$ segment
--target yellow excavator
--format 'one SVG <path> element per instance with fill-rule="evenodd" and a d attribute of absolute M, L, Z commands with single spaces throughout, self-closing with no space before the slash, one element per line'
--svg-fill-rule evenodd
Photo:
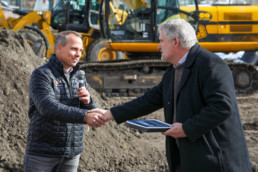
<path fill-rule="evenodd" d="M 22 33 L 31 45 L 35 53 L 39 56 L 45 56 L 49 57 L 54 51 L 54 40 L 56 33 L 62 30 L 74 30 L 79 32 L 83 35 L 84 53 L 82 57 L 87 63 L 81 62 L 81 69 L 85 70 L 90 85 L 97 90 L 104 93 L 109 96 L 132 96 L 139 95 L 159 82 L 168 64 L 160 61 L 160 53 L 157 48 L 159 40 L 157 30 L 159 24 L 173 18 L 182 18 L 191 23 L 196 30 L 200 45 L 209 50 L 215 52 L 230 52 L 245 51 L 242 59 L 247 63 L 228 63 L 232 71 L 235 81 L 235 88 L 238 93 L 249 93 L 258 88 L 258 76 L 256 68 L 253 64 L 257 63 L 258 55 L 257 56 L 258 43 L 257 39 L 258 31 L 258 7 L 254 4 L 220 4 L 218 3 L 214 5 L 198 4 L 196 0 L 106 0 L 70 0 L 64 1 L 60 0 L 51 11 L 35 11 L 27 12 L 12 10 L 22 16 L 20 18 L 6 20 L 0 8 L 0 27 L 5 27 Z M 110 40 L 106 44 L 104 48 L 104 40 Z"/>
<path fill-rule="evenodd" d="M 28 42 L 31 46 L 35 54 L 40 57 L 46 56 L 51 53 L 53 48 L 54 36 L 51 32 L 49 25 L 51 18 L 51 12 L 49 11 L 40 12 L 36 11 L 27 12 L 26 10 L 13 9 L 7 6 L 2 6 L 0 3 L 0 28 L 6 28 L 18 32 L 23 35 Z M 17 15 L 19 17 L 12 17 L 6 18 L 5 15 L 4 10 L 10 12 Z M 47 53 L 47 49 L 49 49 L 49 52 Z"/>
<path fill-rule="evenodd" d="M 197 0 L 103 0 L 101 5 L 100 18 L 101 31 L 104 38 L 109 41 L 104 44 L 111 50 L 125 52 L 127 57 L 127 61 L 122 61 L 90 64 L 83 64 L 82 68 L 86 70 L 92 86 L 101 92 L 104 92 L 109 95 L 138 95 L 159 82 L 163 73 L 168 65 L 160 60 L 160 53 L 157 48 L 159 43 L 157 29 L 160 24 L 168 20 L 175 18 L 183 18 L 192 24 L 195 29 L 200 45 L 206 49 L 215 52 L 221 52 L 225 53 L 243 51 L 245 52 L 241 60 L 249 63 L 227 62 L 232 71 L 235 82 L 235 88 L 238 93 L 250 93 L 258 88 L 258 72 L 255 66 L 258 62 L 258 6 L 255 4 L 230 4 L 217 2 L 216 4 L 204 4 L 198 4 Z"/>
<path fill-rule="evenodd" d="M 73 30 L 79 32 L 83 37 L 84 51 L 83 55 L 81 59 L 85 61 L 97 61 L 112 60 L 121 59 L 125 56 L 120 52 L 116 52 L 112 51 L 104 47 L 104 40 L 101 36 L 98 22 L 100 2 L 102 1 L 97 0 L 66 0 L 68 1 L 59 0 L 51 11 L 26 11 L 17 9 L 13 9 L 7 6 L 2 7 L 0 3 L 0 28 L 7 28 L 18 32 L 22 34 L 31 46 L 35 54 L 40 57 L 50 57 L 51 54 L 54 53 L 54 40 L 58 32 L 65 30 Z M 14 13 L 19 15 L 21 17 L 15 18 L 10 18 L 6 19 L 3 12 L 3 8 Z"/>

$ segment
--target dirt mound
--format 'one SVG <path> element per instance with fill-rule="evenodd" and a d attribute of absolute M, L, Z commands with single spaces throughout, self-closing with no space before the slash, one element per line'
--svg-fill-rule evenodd
<path fill-rule="evenodd" d="M 0 77 L 1 81 L 0 88 L 0 110 L 1 114 L 0 119 L 0 171 L 23 171 L 23 158 L 25 151 L 27 133 L 29 120 L 27 115 L 28 103 L 28 87 L 30 75 L 35 68 L 45 63 L 47 59 L 42 59 L 36 58 L 27 42 L 18 34 L 6 29 L 0 29 Z M 167 171 L 167 165 L 165 155 L 165 137 L 159 133 L 154 134 L 140 133 L 126 127 L 122 124 L 117 126 L 115 122 L 110 122 L 103 127 L 95 129 L 85 126 L 84 145 L 84 151 L 81 156 L 79 171 L 88 172 L 122 172 L 163 172 Z M 247 96 L 239 96 L 238 99 L 241 115 L 247 138 L 249 151 L 254 171 L 258 172 L 257 168 L 258 162 L 257 156 L 258 149 L 257 145 L 258 141 L 258 134 L 257 130 L 258 120 L 258 109 L 257 105 L 258 99 L 258 92 Z M 132 98 L 109 98 L 104 100 L 95 90 L 90 89 L 98 108 L 107 108 L 130 100 Z M 159 110 L 145 118 L 154 118 L 163 120 L 163 110 Z"/>
<path fill-rule="evenodd" d="M 24 150 L 26 142 L 26 137 L 28 120 L 27 116 L 28 100 L 28 83 L 30 75 L 33 69 L 38 66 L 44 63 L 44 59 L 36 59 L 34 54 L 30 47 L 20 35 L 16 33 L 6 29 L 0 29 L 0 78 L 1 82 L 0 87 L 0 110 L 1 114 L 0 121 L 1 128 L 0 129 L 0 172 L 2 168 L 7 169 L 11 169 L 15 171 L 21 169 L 23 158 Z"/>
<path fill-rule="evenodd" d="M 258 91 L 257 91 L 251 95 L 238 95 L 238 97 L 237 97 L 240 113 L 244 129 L 248 147 L 250 159 L 251 159 L 252 167 L 254 172 L 258 172 L 258 105 L 257 107 L 258 99 Z"/>

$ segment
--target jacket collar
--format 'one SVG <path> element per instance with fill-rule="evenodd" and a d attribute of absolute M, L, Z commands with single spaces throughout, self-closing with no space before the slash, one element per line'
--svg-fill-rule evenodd
<path fill-rule="evenodd" d="M 187 57 L 185 64 L 185 67 L 182 75 L 181 80 L 179 84 L 178 90 L 178 94 L 175 96 L 178 96 L 179 95 L 181 90 L 187 82 L 190 76 L 191 72 L 191 68 L 194 63 L 194 62 L 196 59 L 200 51 L 200 45 L 196 43 L 190 50 Z"/>
<path fill-rule="evenodd" d="M 191 68 L 191 67 L 193 64 L 196 58 L 199 53 L 201 48 L 199 44 L 197 43 L 189 50 L 185 63 L 185 68 Z M 173 64 L 170 64 L 168 68 L 169 72 L 170 71 L 174 69 Z"/>
<path fill-rule="evenodd" d="M 190 50 L 187 57 L 185 65 L 186 68 L 190 68 L 193 64 L 200 51 L 200 47 L 201 48 L 199 44 L 197 42 Z"/>
<path fill-rule="evenodd" d="M 63 74 L 64 72 L 63 65 L 60 60 L 56 57 L 56 54 L 52 54 L 50 58 L 48 63 L 50 64 L 48 65 L 54 66 L 59 72 Z M 74 67 L 73 68 L 73 69 L 72 73 L 77 72 L 75 71 L 79 70 L 79 65 L 78 64 Z"/>

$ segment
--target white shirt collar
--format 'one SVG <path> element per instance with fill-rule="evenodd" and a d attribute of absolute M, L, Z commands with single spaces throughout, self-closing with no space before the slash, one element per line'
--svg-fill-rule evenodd
<path fill-rule="evenodd" d="M 64 69 L 62 70 L 64 70 L 64 74 L 70 74 L 73 70 L 72 66 L 68 72 Z"/>
<path fill-rule="evenodd" d="M 187 52 L 180 60 L 176 65 L 172 65 L 175 67 L 176 67 L 182 64 L 186 61 L 187 57 L 187 56 L 189 52 Z"/>

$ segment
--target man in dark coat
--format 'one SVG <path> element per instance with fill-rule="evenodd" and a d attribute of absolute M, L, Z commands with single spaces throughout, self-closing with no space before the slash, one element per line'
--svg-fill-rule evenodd
<path fill-rule="evenodd" d="M 166 137 L 166 153 L 170 172 L 251 172 L 251 167 L 245 138 L 238 109 L 233 81 L 232 74 L 227 64 L 216 55 L 204 49 L 197 44 L 197 39 L 193 27 L 183 19 L 175 19 L 166 22 L 160 26 L 160 41 L 159 48 L 162 54 L 161 59 L 172 64 L 168 68 L 159 84 L 145 93 L 144 95 L 124 104 L 114 107 L 109 110 L 91 110 L 92 113 L 101 113 L 106 115 L 107 121 L 114 119 L 117 123 L 121 123 L 127 120 L 137 118 L 146 115 L 163 107 L 166 122 L 172 124 L 172 128 L 163 133 Z"/>
<path fill-rule="evenodd" d="M 100 114 L 87 114 L 88 110 L 95 108 L 95 104 L 92 99 L 88 90 L 87 89 L 88 87 L 84 73 L 78 70 L 79 68 L 78 64 L 83 48 L 82 37 L 79 33 L 72 31 L 63 31 L 65 32 L 60 32 L 55 40 L 55 48 L 56 54 L 52 54 L 47 64 L 44 65 L 38 68 L 32 73 L 29 86 L 29 100 L 30 106 L 28 112 L 30 120 L 27 142 L 26 153 L 24 160 L 24 172 L 39 172 L 43 171 L 47 172 L 56 171 L 63 171 L 76 172 L 79 162 L 80 154 L 83 150 L 83 133 L 85 124 L 95 127 L 99 126 L 105 122 L 100 119 L 104 116 Z"/>

